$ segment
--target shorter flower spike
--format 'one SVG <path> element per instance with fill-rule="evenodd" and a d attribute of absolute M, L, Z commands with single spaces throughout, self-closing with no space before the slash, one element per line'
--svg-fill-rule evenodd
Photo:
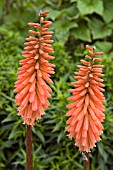
<path fill-rule="evenodd" d="M 67 108 L 71 108 L 70 109 L 65 115 L 70 116 L 67 121 L 66 124 L 68 124 L 67 128 L 65 129 L 69 132 L 68 137 L 70 138 L 74 137 L 76 141 L 75 145 L 79 146 L 79 151 L 84 152 L 89 152 L 91 148 L 95 147 L 96 142 L 101 140 L 100 136 L 103 131 L 103 127 L 101 123 L 104 119 L 105 117 L 104 112 L 103 114 L 105 108 L 104 107 L 103 102 L 105 102 L 105 98 L 103 94 L 104 91 L 103 86 L 104 88 L 103 79 L 104 74 L 102 74 L 102 71 L 103 65 L 98 65 L 95 63 L 100 62 L 101 62 L 101 58 L 97 58 L 94 56 L 98 55 L 102 55 L 104 53 L 102 52 L 94 52 L 95 48 L 91 48 L 90 46 L 86 45 L 86 47 L 89 51 L 90 55 L 87 55 L 84 57 L 90 61 L 81 60 L 82 65 L 78 65 L 79 71 L 74 73 L 77 75 L 73 78 L 77 79 L 77 82 L 73 82 L 74 88 L 69 90 L 72 94 L 73 95 L 67 99 L 70 100 L 75 100 L 74 102 L 67 105 Z"/>
<path fill-rule="evenodd" d="M 50 92 L 52 92 L 51 88 L 46 83 L 54 84 L 52 83 L 54 82 L 50 79 L 50 75 L 55 73 L 54 70 L 55 65 L 48 62 L 50 61 L 47 60 L 53 60 L 54 58 L 55 57 L 48 55 L 53 53 L 54 51 L 51 45 L 53 41 L 53 40 L 49 39 L 51 38 L 53 33 L 52 31 L 48 31 L 48 27 L 53 23 L 44 19 L 44 16 L 49 13 L 49 11 L 41 12 L 40 10 L 39 15 L 40 19 L 40 23 L 31 23 L 33 22 L 28 23 L 29 26 L 33 26 L 35 30 L 31 30 L 27 31 L 33 36 L 29 36 L 26 40 L 25 45 L 24 52 L 22 52 L 24 59 L 19 62 L 21 66 L 19 69 L 18 75 L 18 79 L 15 83 L 15 88 L 14 92 L 18 93 L 15 98 L 15 101 L 18 105 L 18 115 L 21 115 L 24 120 L 24 123 L 28 125 L 34 125 L 34 121 L 38 119 L 41 119 L 41 115 L 45 114 L 44 113 L 44 108 L 48 108 L 50 104 L 48 100 L 51 97 Z"/>

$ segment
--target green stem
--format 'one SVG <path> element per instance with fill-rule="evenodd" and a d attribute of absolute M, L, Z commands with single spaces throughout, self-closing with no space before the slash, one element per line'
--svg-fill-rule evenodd
<path fill-rule="evenodd" d="M 27 125 L 26 128 L 26 170 L 33 170 L 32 154 L 32 127 L 29 125 Z"/>

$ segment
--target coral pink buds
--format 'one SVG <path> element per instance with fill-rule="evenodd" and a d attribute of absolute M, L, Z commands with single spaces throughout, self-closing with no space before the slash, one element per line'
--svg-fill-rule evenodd
<path fill-rule="evenodd" d="M 29 30 L 30 35 L 31 34 L 35 36 L 29 36 L 26 40 L 25 45 L 24 52 L 22 52 L 24 59 L 19 62 L 21 66 L 19 69 L 17 82 L 15 82 L 15 88 L 14 92 L 18 93 L 15 98 L 15 101 L 18 105 L 18 115 L 21 115 L 24 120 L 24 123 L 28 125 L 34 125 L 34 121 L 41 118 L 41 115 L 44 114 L 44 108 L 48 108 L 50 104 L 48 100 L 51 97 L 50 92 L 52 92 L 51 88 L 46 84 L 46 82 L 52 84 L 53 84 L 53 82 L 50 78 L 50 74 L 54 74 L 54 69 L 55 65 L 48 62 L 48 60 L 52 60 L 55 57 L 48 55 L 53 53 L 54 51 L 51 46 L 51 43 L 54 41 L 49 38 L 51 38 L 53 33 L 52 31 L 48 31 L 48 27 L 53 23 L 51 22 L 46 20 L 41 16 L 44 16 L 50 12 L 46 11 L 45 12 L 41 12 L 39 13 L 40 19 L 40 23 L 28 23 L 29 26 L 33 26 L 36 29 L 38 29 L 38 31 L 33 30 Z"/>
<path fill-rule="evenodd" d="M 104 120 L 105 116 L 103 112 L 104 112 L 104 105 L 101 103 L 105 102 L 105 99 L 103 94 L 104 88 L 103 90 L 104 85 L 102 84 L 103 80 L 103 76 L 102 71 L 103 65 L 98 65 L 95 63 L 100 62 L 101 62 L 101 58 L 97 58 L 93 56 L 104 54 L 102 53 L 104 52 L 94 52 L 94 49 L 87 45 L 86 47 L 89 51 L 90 55 L 85 55 L 86 59 L 89 59 L 89 61 L 81 60 L 82 65 L 78 65 L 79 71 L 74 73 L 78 76 L 73 77 L 79 81 L 72 83 L 74 85 L 74 89 L 69 90 L 73 95 L 67 99 L 70 100 L 74 100 L 74 102 L 67 105 L 68 106 L 66 107 L 71 109 L 65 115 L 70 116 L 67 121 L 68 127 L 65 129 L 70 133 L 68 134 L 69 138 L 75 138 L 76 142 L 76 144 L 81 152 L 89 152 L 91 148 L 95 146 L 96 141 L 100 141 L 100 136 L 103 130 L 103 127 L 101 123 Z"/>

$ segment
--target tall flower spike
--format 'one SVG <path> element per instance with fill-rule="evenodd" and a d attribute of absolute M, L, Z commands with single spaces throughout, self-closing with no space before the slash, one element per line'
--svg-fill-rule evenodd
<path fill-rule="evenodd" d="M 50 74 L 54 74 L 54 69 L 55 65 L 48 62 L 48 60 L 50 60 L 54 59 L 54 57 L 49 55 L 50 54 L 54 52 L 54 51 L 51 46 L 53 40 L 49 39 L 51 38 L 53 33 L 52 31 L 48 31 L 48 27 L 53 23 L 44 19 L 44 16 L 49 13 L 48 11 L 42 12 L 40 11 L 39 15 L 40 19 L 40 23 L 28 23 L 29 26 L 33 26 L 36 30 L 37 31 L 31 30 L 29 30 L 30 35 L 31 34 L 35 36 L 30 36 L 26 39 L 24 51 L 22 54 L 24 58 L 23 60 L 20 60 L 19 64 L 22 66 L 19 69 L 18 75 L 18 79 L 15 83 L 15 88 L 14 92 L 18 93 L 15 98 L 15 101 L 18 105 L 18 115 L 21 115 L 24 120 L 24 123 L 28 125 L 34 125 L 34 121 L 41 118 L 42 117 L 40 116 L 44 114 L 44 108 L 48 108 L 50 104 L 48 100 L 51 97 L 50 92 L 52 92 L 51 88 L 46 84 L 46 82 L 52 84 L 53 84 L 53 82 L 50 78 Z"/>
<path fill-rule="evenodd" d="M 94 48 L 89 47 L 91 46 L 86 45 L 86 47 L 89 51 L 90 55 L 86 55 L 85 58 L 90 60 L 89 61 L 81 60 L 82 65 L 78 65 L 79 71 L 74 73 L 77 75 L 73 77 L 79 81 L 75 82 L 72 82 L 75 88 L 69 90 L 73 95 L 67 99 L 70 100 L 76 100 L 72 103 L 67 105 L 67 108 L 71 108 L 70 109 L 65 115 L 70 116 L 67 121 L 66 123 L 69 126 L 65 129 L 69 132 L 68 137 L 70 138 L 74 137 L 76 141 L 75 145 L 79 146 L 79 151 L 84 152 L 89 152 L 91 148 L 95 147 L 95 145 L 96 141 L 100 141 L 100 135 L 103 131 L 103 127 L 101 123 L 104 120 L 105 116 L 103 112 L 104 112 L 104 106 L 102 103 L 106 101 L 102 92 L 105 90 L 103 89 L 104 85 L 102 84 L 103 80 L 102 77 L 105 75 L 102 72 L 103 65 L 98 65 L 95 63 L 100 62 L 101 62 L 101 58 L 94 57 L 103 54 L 103 52 L 94 52 Z"/>

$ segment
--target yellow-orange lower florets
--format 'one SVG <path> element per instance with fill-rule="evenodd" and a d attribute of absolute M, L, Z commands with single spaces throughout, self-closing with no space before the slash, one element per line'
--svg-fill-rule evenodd
<path fill-rule="evenodd" d="M 18 105 L 18 115 L 21 115 L 24 120 L 24 123 L 30 125 L 34 125 L 34 121 L 41 118 L 41 115 L 44 114 L 44 108 L 48 108 L 50 104 L 48 100 L 51 97 L 50 92 L 52 92 L 51 88 L 46 84 L 46 82 L 52 84 L 53 84 L 53 82 L 50 78 L 50 74 L 54 74 L 54 69 L 55 65 L 48 62 L 48 60 L 50 60 L 54 59 L 54 57 L 49 55 L 50 52 L 50 54 L 54 52 L 54 51 L 51 46 L 51 43 L 54 41 L 49 38 L 51 38 L 53 33 L 52 31 L 48 31 L 48 27 L 53 23 L 51 21 L 43 20 L 45 19 L 41 16 L 44 16 L 50 12 L 46 11 L 45 12 L 41 12 L 39 13 L 40 19 L 40 23 L 28 23 L 29 26 L 32 26 L 39 31 L 29 30 L 29 33 L 34 35 L 36 36 L 31 36 L 27 38 L 26 39 L 24 51 L 22 54 L 25 59 L 21 60 L 20 59 L 19 65 L 20 63 L 21 67 L 20 69 L 19 67 L 18 78 L 17 82 L 15 82 L 15 88 L 14 92 L 18 93 L 15 98 L 15 101 Z"/>
<path fill-rule="evenodd" d="M 105 102 L 105 99 L 103 93 L 104 89 L 103 88 L 104 86 L 102 77 L 103 77 L 102 71 L 103 65 L 96 65 L 95 62 L 100 62 L 102 58 L 96 58 L 95 56 L 104 54 L 102 53 L 104 52 L 94 52 L 94 49 L 87 45 L 86 47 L 89 51 L 90 55 L 87 55 L 84 57 L 89 59 L 89 61 L 81 60 L 82 65 L 78 65 L 79 71 L 74 73 L 77 75 L 73 77 L 79 81 L 71 83 L 73 84 L 75 88 L 69 90 L 73 95 L 67 99 L 70 100 L 74 100 L 76 101 L 72 103 L 67 105 L 68 106 L 66 107 L 71 109 L 65 115 L 70 116 L 66 123 L 69 125 L 66 129 L 69 133 L 69 135 L 67 135 L 71 138 L 74 137 L 76 141 L 76 145 L 78 146 L 80 151 L 84 151 L 89 152 L 91 148 L 95 146 L 96 141 L 100 141 L 100 135 L 103 131 L 103 127 L 101 123 L 104 120 L 105 116 L 103 112 L 104 112 L 104 105 L 101 103 Z"/>

